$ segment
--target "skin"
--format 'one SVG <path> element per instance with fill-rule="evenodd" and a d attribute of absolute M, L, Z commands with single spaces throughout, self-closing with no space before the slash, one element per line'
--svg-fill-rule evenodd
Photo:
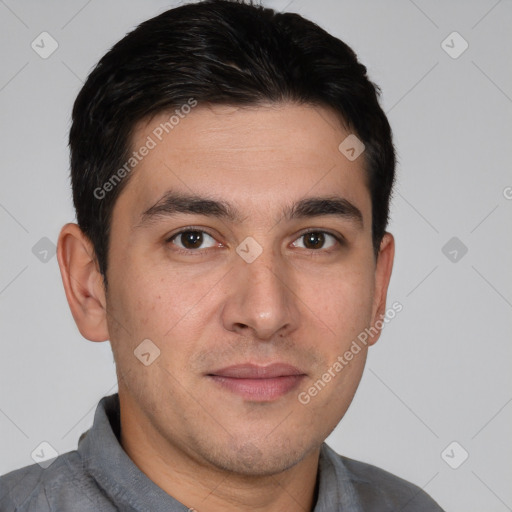
<path fill-rule="evenodd" d="M 394 238 L 387 232 L 376 260 L 372 251 L 370 195 L 365 181 L 364 155 L 351 162 L 337 149 L 348 133 L 332 111 L 320 107 L 283 104 L 245 108 L 197 106 L 138 164 L 114 206 L 109 250 L 108 287 L 105 291 L 90 242 L 74 223 L 63 226 L 58 243 L 58 258 L 68 302 L 82 336 L 92 341 L 110 340 L 117 368 L 121 409 L 121 445 L 138 467 L 161 488 L 189 507 L 201 512 L 313 510 L 315 499 L 319 447 L 347 411 L 360 380 L 367 355 L 366 346 L 306 405 L 299 402 L 297 394 L 308 389 L 350 346 L 357 335 L 383 317 L 394 255 Z M 275 361 L 293 364 L 306 374 L 298 388 L 272 401 L 250 401 L 212 382 L 207 372 L 234 364 L 249 362 L 265 365 Z M 160 218 L 141 226 L 141 214 L 156 203 L 166 190 L 206 195 L 230 202 L 241 212 L 242 223 L 192 213 Z M 363 213 L 362 227 L 350 220 L 327 215 L 290 221 L 281 217 L 282 206 L 306 197 L 336 194 L 347 199 Z M 189 226 L 209 232 L 200 249 L 190 249 L 187 256 L 176 251 L 187 250 L 182 238 L 167 241 L 172 234 Z M 131 147 L 140 148 L 157 125 L 170 116 L 160 115 L 137 125 Z M 146 367 L 132 353 L 143 339 L 150 339 L 160 349 L 160 356 Z M 255 238 L 264 251 L 251 264 L 243 260 L 234 249 L 248 236 Z M 329 236 L 311 249 L 300 232 L 310 228 L 344 236 L 343 246 Z M 377 333 L 367 345 L 377 342 Z"/>

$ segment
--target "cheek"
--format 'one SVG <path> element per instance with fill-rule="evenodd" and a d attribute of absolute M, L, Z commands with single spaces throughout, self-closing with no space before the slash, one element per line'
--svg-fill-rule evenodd
<path fill-rule="evenodd" d="M 343 269 L 323 280 L 320 289 L 305 288 L 304 292 L 307 296 L 306 304 L 313 304 L 312 310 L 317 317 L 327 324 L 338 341 L 345 341 L 350 340 L 370 324 L 373 299 L 373 279 L 371 273 L 353 268 L 345 271 Z"/>
<path fill-rule="evenodd" d="M 161 338 L 191 310 L 200 297 L 200 291 L 204 287 L 186 276 L 171 269 L 148 265 L 141 261 L 134 261 L 123 268 L 115 284 L 116 292 L 115 303 L 116 307 L 132 327 L 134 333 L 153 336 Z"/>
<path fill-rule="evenodd" d="M 126 329 L 117 329 L 118 344 L 122 343 L 123 352 L 131 352 L 145 339 L 151 339 L 160 350 L 160 361 L 167 367 L 175 370 L 187 366 L 187 362 L 198 348 L 204 338 L 205 326 L 218 309 L 218 295 L 214 285 L 221 279 L 215 272 L 198 276 L 192 276 L 182 269 L 178 272 L 168 267 L 164 268 L 157 266 L 151 267 L 133 264 L 127 266 L 115 285 L 116 295 L 112 297 L 115 308 L 112 315 L 126 326 Z M 124 350 L 128 344 L 134 345 L 130 350 Z M 205 297 L 205 289 L 210 291 Z"/>
<path fill-rule="evenodd" d="M 321 429 L 321 439 L 325 439 L 332 431 L 344 416 L 352 401 L 360 381 L 366 359 L 366 350 L 362 351 L 339 371 L 335 370 L 333 364 L 326 368 L 324 373 L 319 373 L 308 385 L 300 396 L 302 407 L 304 407 L 304 414 L 311 426 L 311 430 Z"/>

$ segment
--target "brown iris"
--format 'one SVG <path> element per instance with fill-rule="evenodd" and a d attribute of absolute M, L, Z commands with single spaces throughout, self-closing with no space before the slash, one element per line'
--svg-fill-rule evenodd
<path fill-rule="evenodd" d="M 304 246 L 309 249 L 316 249 L 320 248 L 324 245 L 325 241 L 325 235 L 320 232 L 311 232 L 303 235 L 304 241 Z"/>
<path fill-rule="evenodd" d="M 197 248 L 201 246 L 203 242 L 203 233 L 200 231 L 187 231 L 180 234 L 181 242 L 184 247 L 188 249 L 193 249 Z"/>

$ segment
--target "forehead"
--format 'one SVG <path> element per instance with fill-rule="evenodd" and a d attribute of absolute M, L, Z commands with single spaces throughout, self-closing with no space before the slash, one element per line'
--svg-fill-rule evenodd
<path fill-rule="evenodd" d="M 363 156 L 351 162 L 337 148 L 350 133 L 330 109 L 308 105 L 279 104 L 275 105 L 244 107 L 220 106 L 197 106 L 185 112 L 163 113 L 138 124 L 131 140 L 131 150 L 139 153 L 142 146 L 152 147 L 135 167 L 129 183 L 119 199 L 138 206 L 131 211 L 141 212 L 152 205 L 168 190 L 191 194 L 215 196 L 250 210 L 252 214 L 264 213 L 288 203 L 309 196 L 332 195 L 338 193 L 364 211 L 370 207 Z"/>

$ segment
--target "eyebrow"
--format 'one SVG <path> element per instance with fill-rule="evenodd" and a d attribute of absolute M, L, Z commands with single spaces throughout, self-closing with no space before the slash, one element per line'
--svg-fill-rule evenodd
<path fill-rule="evenodd" d="M 195 214 L 213 217 L 236 223 L 242 223 L 245 218 L 237 208 L 228 202 L 209 197 L 186 194 L 174 191 L 168 191 L 152 206 L 142 213 L 138 227 L 142 227 L 161 218 L 171 217 L 178 214 Z M 280 215 L 288 220 L 308 218 L 323 216 L 334 216 L 353 223 L 361 230 L 363 226 L 363 215 L 357 207 L 345 198 L 338 196 L 322 196 L 305 198 L 283 208 Z"/>

